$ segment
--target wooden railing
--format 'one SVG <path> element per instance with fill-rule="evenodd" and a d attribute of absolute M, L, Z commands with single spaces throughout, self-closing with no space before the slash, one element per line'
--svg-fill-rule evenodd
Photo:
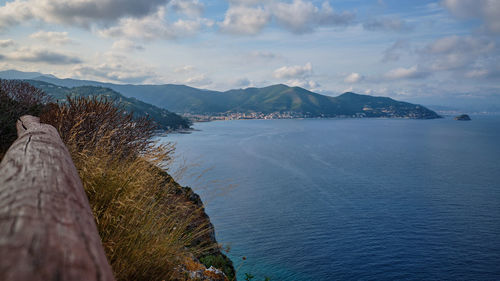
<path fill-rule="evenodd" d="M 68 151 L 55 128 L 49 125 L 40 123 L 38 118 L 30 116 L 22 116 L 17 124 L 18 138 L 9 149 L 0 165 L 0 281 L 73 280 L 114 280 L 111 268 L 106 258 L 91 210 L 79 176 Z"/>

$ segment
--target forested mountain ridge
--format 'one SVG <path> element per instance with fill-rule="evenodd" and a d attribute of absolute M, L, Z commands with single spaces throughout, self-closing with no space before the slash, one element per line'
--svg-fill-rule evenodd
<path fill-rule="evenodd" d="M 32 80 L 25 80 L 34 86 L 41 89 L 46 93 L 54 98 L 57 102 L 65 102 L 68 96 L 73 97 L 89 97 L 94 96 L 106 98 L 112 100 L 117 104 L 124 107 L 126 111 L 134 113 L 134 116 L 139 117 L 149 116 L 156 122 L 161 129 L 166 129 L 168 130 L 189 128 L 191 124 L 189 120 L 185 118 L 167 110 L 139 100 L 138 99 L 126 97 L 119 93 L 111 89 L 97 86 L 82 86 L 70 88 L 56 85 L 42 81 Z"/>
<path fill-rule="evenodd" d="M 427 119 L 440 118 L 437 113 L 421 105 L 398 101 L 387 97 L 378 97 L 367 95 L 362 95 L 349 92 L 335 97 L 323 95 L 298 87 L 291 87 L 281 84 L 260 88 L 235 89 L 222 92 L 194 88 L 184 85 L 165 84 L 161 85 L 139 85 L 106 83 L 86 80 L 68 79 L 60 79 L 53 76 L 42 75 L 31 79 L 38 81 L 43 81 L 66 88 L 75 87 L 79 92 L 89 88 L 79 88 L 85 86 L 103 87 L 113 90 L 115 95 L 123 94 L 122 99 L 133 98 L 180 114 L 214 116 L 223 116 L 236 115 L 247 116 L 252 113 L 255 118 L 306 117 L 373 117 Z M 58 93 L 57 89 L 52 88 L 47 91 Z"/>

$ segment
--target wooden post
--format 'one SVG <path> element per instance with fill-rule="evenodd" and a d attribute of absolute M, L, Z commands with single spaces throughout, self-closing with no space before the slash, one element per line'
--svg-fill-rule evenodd
<path fill-rule="evenodd" d="M 92 213 L 80 179 L 68 151 L 55 128 L 49 125 L 40 123 L 38 117 L 24 116 L 17 122 L 18 138 L 9 149 L 0 165 L 0 281 L 85 280 L 114 280 L 111 268 L 106 258 Z"/>

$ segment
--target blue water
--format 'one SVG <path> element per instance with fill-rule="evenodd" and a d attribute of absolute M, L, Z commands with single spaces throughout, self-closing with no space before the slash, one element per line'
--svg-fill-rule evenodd
<path fill-rule="evenodd" d="M 472 122 L 462 122 L 449 119 L 426 120 L 354 119 L 308 120 L 260 120 L 226 121 L 195 124 L 196 132 L 169 136 L 165 140 L 177 142 L 177 164 L 186 162 L 190 168 L 180 182 L 191 187 L 202 196 L 208 214 L 215 225 L 218 241 L 231 246 L 229 254 L 238 269 L 240 281 L 246 271 L 261 280 L 266 276 L 276 280 L 500 280 L 500 117 L 474 117 Z"/>

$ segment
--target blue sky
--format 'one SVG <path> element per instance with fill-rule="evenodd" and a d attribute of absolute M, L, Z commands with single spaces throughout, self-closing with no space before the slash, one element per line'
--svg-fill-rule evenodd
<path fill-rule="evenodd" d="M 485 97 L 498 96 L 500 77 L 500 0 L 444 0 L 440 1 L 408 0 L 333 0 L 329 1 L 293 0 L 208 0 L 20 0 L 10 1 L 0 0 L 0 70 L 15 69 L 25 71 L 37 71 L 58 76 L 121 83 L 175 83 L 210 89 L 223 90 L 281 83 L 298 86 L 329 95 L 335 95 L 346 91 L 411 99 L 421 98 L 478 96 Z"/>

